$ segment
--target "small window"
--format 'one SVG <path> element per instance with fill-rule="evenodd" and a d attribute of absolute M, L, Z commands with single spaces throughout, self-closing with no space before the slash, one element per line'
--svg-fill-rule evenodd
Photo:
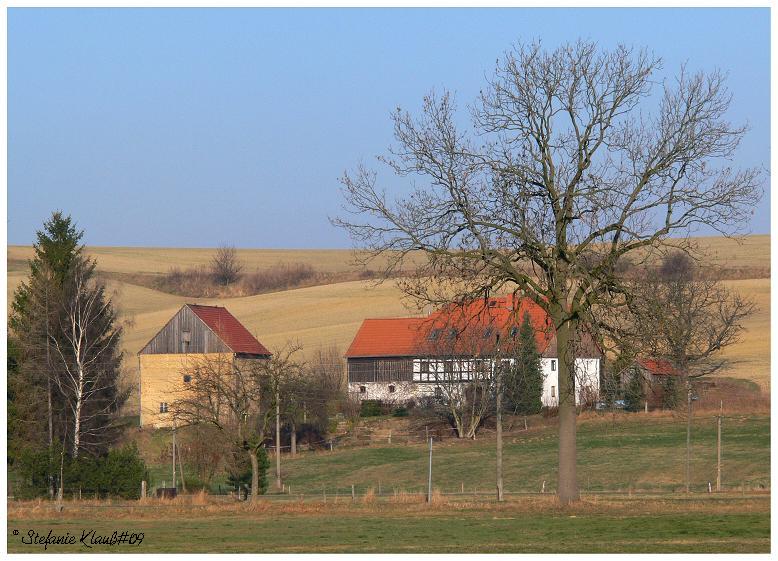
<path fill-rule="evenodd" d="M 168 411 L 168 403 L 166 402 L 161 402 L 160 405 L 160 413 L 167 413 Z"/>
<path fill-rule="evenodd" d="M 454 340 L 458 337 L 458 333 L 457 329 L 453 328 L 450 328 L 448 332 L 448 339 L 450 340 Z"/>
<path fill-rule="evenodd" d="M 366 386 L 363 385 L 359 387 L 359 393 L 363 393 L 362 394 L 366 393 Z"/>
<path fill-rule="evenodd" d="M 553 359 L 551 361 L 551 371 L 556 371 L 556 361 L 557 360 Z"/>
<path fill-rule="evenodd" d="M 427 361 L 421 361 L 420 364 L 420 372 L 423 373 L 428 373 L 430 370 L 430 363 Z"/>
<path fill-rule="evenodd" d="M 189 384 L 187 383 L 191 383 L 192 378 L 191 375 L 183 375 L 183 382 Z"/>
<path fill-rule="evenodd" d="M 516 326 L 512 326 L 510 330 L 510 336 L 511 338 L 515 338 L 518 332 L 518 328 Z"/>
<path fill-rule="evenodd" d="M 490 338 L 493 333 L 493 328 L 491 327 L 487 327 L 485 330 L 483 335 L 484 339 L 486 339 Z"/>
<path fill-rule="evenodd" d="M 389 385 L 388 388 L 389 393 L 393 393 L 397 390 L 396 389 L 395 385 Z"/>
<path fill-rule="evenodd" d="M 555 386 L 551 386 L 551 397 L 556 397 L 555 388 Z"/>
<path fill-rule="evenodd" d="M 441 329 L 432 329 L 429 334 L 428 338 L 431 342 L 437 340 L 438 336 L 440 335 Z"/>

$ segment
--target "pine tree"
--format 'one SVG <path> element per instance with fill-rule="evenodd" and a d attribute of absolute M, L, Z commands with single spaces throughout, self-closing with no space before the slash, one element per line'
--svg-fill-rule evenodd
<path fill-rule="evenodd" d="M 84 232 L 78 230 L 70 217 L 57 210 L 43 225 L 43 229 L 37 232 L 33 259 L 29 261 L 30 277 L 17 288 L 11 306 L 9 325 L 16 352 L 16 368 L 8 383 L 15 424 L 9 428 L 9 452 L 33 451 L 47 448 L 51 451 L 65 437 L 64 398 L 57 390 L 55 382 L 58 372 L 52 351 L 52 340 L 57 337 L 57 327 L 60 323 L 66 281 L 71 274 L 73 263 L 80 258 L 84 247 L 79 244 Z M 41 406 L 45 406 L 45 414 L 41 414 Z"/>
<path fill-rule="evenodd" d="M 531 323 L 529 316 L 526 312 L 518 332 L 518 339 L 515 349 L 514 363 L 507 373 L 505 384 L 505 393 L 509 407 L 513 409 L 514 414 L 529 415 L 539 413 L 542 408 L 543 375 L 540 362 L 540 357 L 535 338 L 535 331 Z"/>
<path fill-rule="evenodd" d="M 45 222 L 41 231 L 37 232 L 33 259 L 29 262 L 30 276 L 15 292 L 9 322 L 12 337 L 18 351 L 16 369 L 9 379 L 9 404 L 14 414 L 14 425 L 9 427 L 9 441 L 28 450 L 54 449 L 64 446 L 73 454 L 83 445 L 74 446 L 74 438 L 80 438 L 93 453 L 102 453 L 111 439 L 113 417 L 127 396 L 118 389 L 120 355 L 118 341 L 122 330 L 116 326 L 116 315 L 110 300 L 104 295 L 104 287 L 95 277 L 94 262 L 84 257 L 80 242 L 84 232 L 78 230 L 71 218 L 57 211 Z M 89 374 L 78 391 L 68 384 L 68 373 L 80 362 L 89 368 Z M 84 422 L 79 428 L 81 436 L 77 437 L 74 430 L 76 424 L 73 401 L 79 401 L 87 407 L 80 411 Z M 88 326 L 76 335 L 71 327 L 74 314 L 89 317 Z M 89 341 L 88 350 L 74 351 L 74 335 L 85 336 Z M 82 392 L 80 398 L 74 399 L 73 390 Z M 46 415 L 42 414 L 42 406 L 46 407 Z M 57 471 L 52 465 L 50 475 Z"/>

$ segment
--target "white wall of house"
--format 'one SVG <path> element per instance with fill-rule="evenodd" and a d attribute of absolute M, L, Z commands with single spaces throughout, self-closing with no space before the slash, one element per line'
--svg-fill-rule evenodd
<path fill-rule="evenodd" d="M 596 358 L 580 358 L 575 360 L 576 378 L 576 405 L 585 401 L 587 396 L 599 396 L 599 390 L 600 376 L 599 372 L 600 360 Z M 558 364 L 558 358 L 543 358 L 540 363 L 544 377 L 543 391 L 541 401 L 545 407 L 554 407 L 559 405 Z"/>
<path fill-rule="evenodd" d="M 414 359 L 414 382 L 357 382 L 349 383 L 349 392 L 360 400 L 368 399 L 399 403 L 412 399 L 435 394 L 435 378 L 443 376 L 443 361 L 425 361 Z M 586 397 L 599 395 L 599 379 L 600 359 L 593 358 L 576 359 L 576 404 L 581 403 Z M 544 377 L 543 390 L 541 400 L 544 406 L 553 407 L 558 405 L 558 360 L 554 358 L 542 358 L 541 367 Z M 478 367 L 473 359 L 454 362 L 453 370 L 465 380 L 472 376 L 469 371 Z M 429 363 L 425 371 L 422 367 L 422 362 Z"/>

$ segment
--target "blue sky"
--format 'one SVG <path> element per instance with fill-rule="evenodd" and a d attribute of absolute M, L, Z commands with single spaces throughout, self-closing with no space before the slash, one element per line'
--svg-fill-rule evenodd
<path fill-rule="evenodd" d="M 769 11 L 765 9 L 515 9 L 282 9 L 8 9 L 8 242 L 27 245 L 52 210 L 61 209 L 75 217 L 89 245 L 212 247 L 224 242 L 241 247 L 294 248 L 351 247 L 346 233 L 331 226 L 327 218 L 340 212 L 339 176 L 362 160 L 369 163 L 393 141 L 389 111 L 398 106 L 415 111 L 430 88 L 455 90 L 461 105 L 473 100 L 497 58 L 517 40 L 541 39 L 548 48 L 583 36 L 610 47 L 620 42 L 649 48 L 664 59 L 664 74 L 673 75 L 684 60 L 694 69 L 727 71 L 734 99 L 729 117 L 752 126 L 734 164 L 769 167 L 770 153 Z M 752 232 L 769 233 L 769 195 L 767 191 L 750 226 Z"/>

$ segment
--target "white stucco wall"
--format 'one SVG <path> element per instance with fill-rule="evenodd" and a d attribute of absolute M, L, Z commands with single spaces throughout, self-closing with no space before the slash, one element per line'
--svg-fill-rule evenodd
<path fill-rule="evenodd" d="M 599 395 L 599 359 L 593 358 L 581 358 L 575 360 L 576 376 L 576 404 L 580 404 L 587 394 Z M 541 365 L 544 376 L 544 383 L 541 401 L 545 407 L 557 407 L 559 403 L 558 380 L 558 358 L 542 358 Z"/>

